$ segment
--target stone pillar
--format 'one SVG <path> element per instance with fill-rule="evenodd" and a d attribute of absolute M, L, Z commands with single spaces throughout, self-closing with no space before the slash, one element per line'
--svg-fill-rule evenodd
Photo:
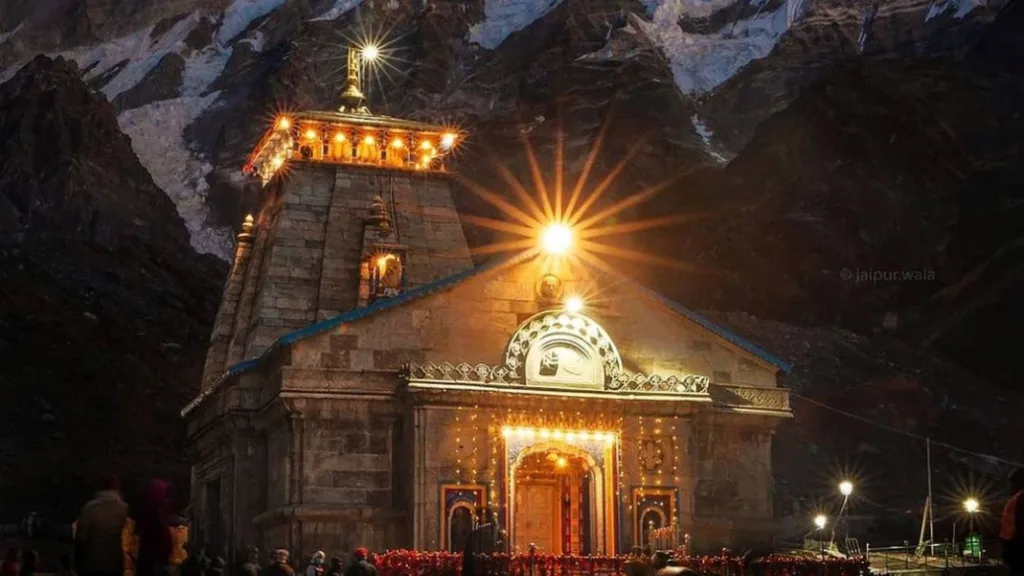
<path fill-rule="evenodd" d="M 204 390 L 226 371 L 226 357 L 234 326 L 236 313 L 244 284 L 251 252 L 254 225 L 252 215 L 247 215 L 242 226 L 242 231 L 237 237 L 236 251 L 231 270 L 224 288 L 220 306 L 216 317 L 204 368 L 202 386 Z"/>

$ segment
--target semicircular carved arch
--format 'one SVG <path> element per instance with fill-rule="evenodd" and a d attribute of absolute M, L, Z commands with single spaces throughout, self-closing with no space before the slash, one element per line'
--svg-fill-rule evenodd
<path fill-rule="evenodd" d="M 604 388 L 615 388 L 617 379 L 623 372 L 621 358 L 616 346 L 605 330 L 594 320 L 582 314 L 568 312 L 564 310 L 548 310 L 535 315 L 521 324 L 511 338 L 505 352 L 505 365 L 526 381 L 525 373 L 527 357 L 532 349 L 553 340 L 571 340 L 574 344 L 586 346 L 593 355 L 593 359 L 600 363 L 603 374 Z"/>

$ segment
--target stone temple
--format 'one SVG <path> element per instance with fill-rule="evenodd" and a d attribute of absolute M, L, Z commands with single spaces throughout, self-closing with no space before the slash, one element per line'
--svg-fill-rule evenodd
<path fill-rule="evenodd" d="M 245 546 L 285 547 L 302 559 L 316 550 L 343 552 L 359 547 L 460 550 L 481 506 L 494 507 L 514 549 L 570 554 L 617 554 L 670 532 L 678 542 L 687 533 L 697 551 L 765 543 L 773 534 L 771 443 L 775 426 L 791 415 L 787 393 L 776 382 L 786 363 L 676 303 L 629 280 L 571 259 L 528 252 L 474 266 L 453 199 L 450 154 L 467 135 L 441 127 L 374 115 L 361 105 L 358 54 L 352 53 L 344 107 L 338 112 L 303 112 L 279 118 L 255 150 L 246 169 L 263 178 L 259 212 L 245 221 L 212 335 L 200 395 L 181 411 L 187 421 L 195 537 L 210 550 L 233 556 Z"/>

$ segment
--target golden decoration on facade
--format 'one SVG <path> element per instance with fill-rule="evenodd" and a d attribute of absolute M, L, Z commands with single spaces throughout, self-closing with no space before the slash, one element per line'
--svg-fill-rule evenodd
<path fill-rule="evenodd" d="M 248 159 L 243 169 L 245 173 L 259 176 L 264 186 L 290 162 L 303 162 L 356 165 L 407 171 L 446 172 L 445 161 L 465 135 L 447 127 L 372 114 L 364 104 L 365 97 L 360 88 L 362 61 L 377 57 L 365 46 L 361 51 L 350 47 L 348 54 L 348 77 L 341 98 L 342 104 L 338 111 L 308 111 L 282 116 L 276 119 L 273 128 L 266 133 Z"/>

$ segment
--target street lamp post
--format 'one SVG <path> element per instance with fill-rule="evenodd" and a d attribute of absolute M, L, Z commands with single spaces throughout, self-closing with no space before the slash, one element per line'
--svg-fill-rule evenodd
<path fill-rule="evenodd" d="M 827 523 L 827 516 L 820 514 L 814 518 L 814 523 L 817 529 L 819 544 L 820 549 L 822 558 L 824 559 L 825 555 L 824 543 L 823 538 L 823 531 Z"/>
<path fill-rule="evenodd" d="M 851 481 L 845 480 L 839 484 L 839 490 L 843 497 L 843 501 L 838 515 L 836 521 L 832 526 L 830 538 L 829 547 L 831 549 L 834 543 L 836 529 L 837 525 L 841 522 L 848 503 L 849 499 L 853 492 L 854 487 Z"/>
<path fill-rule="evenodd" d="M 974 515 L 980 510 L 980 503 L 976 498 L 970 497 L 963 502 L 963 507 L 968 516 L 968 532 L 965 538 L 965 546 L 969 548 L 972 546 L 972 542 Z M 980 561 L 981 544 L 979 538 L 979 559 Z M 974 551 L 970 550 L 972 557 Z"/>

